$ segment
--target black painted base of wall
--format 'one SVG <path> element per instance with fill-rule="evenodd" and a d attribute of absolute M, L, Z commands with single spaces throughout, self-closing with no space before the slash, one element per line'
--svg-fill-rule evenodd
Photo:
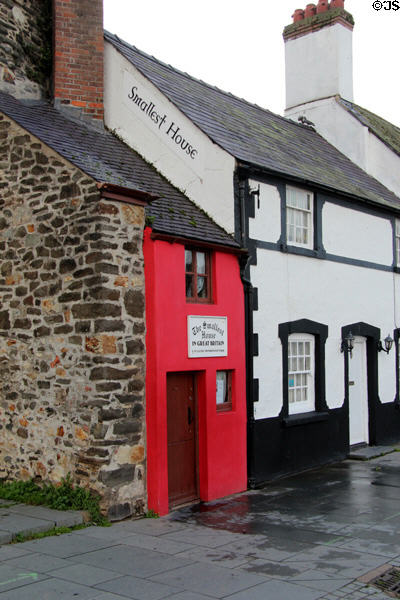
<path fill-rule="evenodd" d="M 249 458 L 248 473 L 250 486 L 253 487 L 280 477 L 345 459 L 349 452 L 349 426 L 346 402 L 342 408 L 329 410 L 324 413 L 315 413 L 304 419 L 303 415 L 286 418 L 279 417 L 268 419 L 256 420 L 249 424 L 248 441 Z M 400 441 L 400 405 L 394 402 L 386 404 L 378 404 L 371 424 L 373 433 L 370 445 L 382 445 Z"/>
<path fill-rule="evenodd" d="M 400 442 L 400 404 L 396 402 L 392 402 L 388 403 L 379 403 L 376 410 L 375 427 L 375 439 L 371 440 L 376 445 L 383 445 L 393 443 Z"/>
<path fill-rule="evenodd" d="M 288 426 L 281 417 L 253 421 L 249 428 L 249 482 L 254 486 L 276 478 L 344 459 L 348 453 L 349 445 L 347 412 L 342 408 L 327 411 L 325 420 L 312 420 L 303 422 L 299 418 L 298 423 Z"/>

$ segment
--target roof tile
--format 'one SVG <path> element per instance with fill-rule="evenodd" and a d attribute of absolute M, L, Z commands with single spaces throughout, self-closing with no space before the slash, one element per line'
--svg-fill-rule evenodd
<path fill-rule="evenodd" d="M 148 216 L 154 219 L 152 225 L 153 230 L 165 234 L 233 247 L 240 246 L 201 209 L 170 183 L 138 154 L 110 132 L 105 130 L 100 131 L 89 127 L 83 122 L 71 121 L 68 117 L 45 102 L 24 103 L 7 94 L 0 92 L 0 110 L 11 118 L 21 126 L 97 181 L 110 183 L 160 196 L 146 210 Z"/>
<path fill-rule="evenodd" d="M 332 191 L 393 208 L 400 209 L 400 199 L 379 182 L 362 170 L 311 128 L 297 123 L 230 94 L 196 79 L 146 54 L 106 31 L 105 37 L 120 53 L 157 87 L 195 124 L 216 143 L 240 161 L 256 166 L 273 173 L 316 185 Z"/>

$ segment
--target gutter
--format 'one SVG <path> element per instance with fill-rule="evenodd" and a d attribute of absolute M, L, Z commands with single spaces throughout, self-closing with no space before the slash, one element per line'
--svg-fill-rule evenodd
<path fill-rule="evenodd" d="M 251 257 L 247 249 L 247 256 L 243 255 L 240 261 L 240 274 L 244 290 L 245 310 L 245 345 L 246 367 L 246 396 L 247 418 L 247 469 L 248 487 L 253 489 L 255 486 L 254 422 L 253 378 L 254 371 L 253 368 L 253 310 L 254 288 L 249 278 L 246 273 L 248 270 Z M 242 246 L 246 247 L 247 243 L 246 226 L 246 185 L 245 181 L 239 181 L 238 185 L 240 213 L 240 238 Z"/>
<path fill-rule="evenodd" d="M 143 191 L 105 182 L 101 182 L 96 184 L 101 194 L 101 197 L 105 199 L 115 200 L 141 206 L 146 206 L 153 201 L 159 198 L 159 196 L 152 194 Z"/>

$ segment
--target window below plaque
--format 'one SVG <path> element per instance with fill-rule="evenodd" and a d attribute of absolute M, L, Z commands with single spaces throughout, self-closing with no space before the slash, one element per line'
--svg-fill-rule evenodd
<path fill-rule="evenodd" d="M 216 405 L 217 411 L 228 411 L 232 410 L 232 371 L 216 371 Z"/>
<path fill-rule="evenodd" d="M 211 303 L 211 258 L 209 252 L 189 248 L 185 248 L 185 274 L 186 300 L 190 302 Z"/>

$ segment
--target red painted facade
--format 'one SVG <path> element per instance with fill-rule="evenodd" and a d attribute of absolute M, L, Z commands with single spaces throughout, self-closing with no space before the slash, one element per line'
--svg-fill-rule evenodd
<path fill-rule="evenodd" d="M 168 493 L 167 433 L 167 373 L 194 372 L 197 401 L 198 445 L 199 500 L 208 501 L 247 489 L 246 442 L 245 335 L 243 286 L 240 277 L 238 258 L 234 254 L 216 250 L 212 252 L 212 304 L 187 302 L 185 296 L 185 248 L 184 244 L 150 239 L 151 229 L 146 227 L 143 247 L 145 264 L 147 333 L 146 340 L 147 361 L 146 390 L 148 507 L 161 515 L 169 512 Z M 216 357 L 188 358 L 187 315 L 224 316 L 228 317 L 228 357 Z M 216 370 L 232 370 L 232 411 L 216 411 Z"/>

